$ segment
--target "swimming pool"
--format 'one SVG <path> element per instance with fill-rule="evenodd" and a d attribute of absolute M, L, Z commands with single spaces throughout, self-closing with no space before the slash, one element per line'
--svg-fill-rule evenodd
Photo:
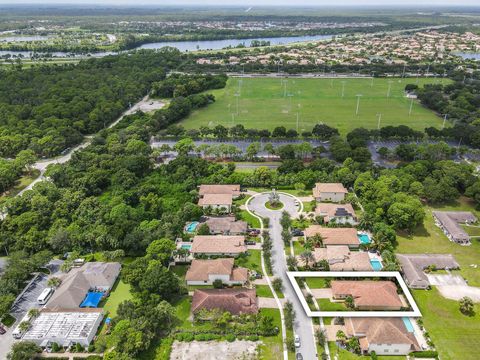
<path fill-rule="evenodd" d="M 360 233 L 357 234 L 357 235 L 359 239 L 360 243 L 365 244 L 370 244 L 371 242 L 371 240 L 368 234 Z"/>
<path fill-rule="evenodd" d="M 374 271 L 380 271 L 383 267 L 380 261 L 376 259 L 370 259 L 370 262 L 372 267 Z"/>
<path fill-rule="evenodd" d="M 406 327 L 408 332 L 412 333 L 416 332 L 414 330 L 414 328 L 409 318 L 405 317 L 402 318 L 402 319 Z"/>
<path fill-rule="evenodd" d="M 199 223 L 199 222 L 194 221 L 196 222 L 192 222 L 188 224 L 185 228 L 186 232 L 191 233 L 193 233 L 196 229 Z"/>
<path fill-rule="evenodd" d="M 190 244 L 182 244 L 181 247 L 183 249 L 191 250 L 192 245 Z"/>

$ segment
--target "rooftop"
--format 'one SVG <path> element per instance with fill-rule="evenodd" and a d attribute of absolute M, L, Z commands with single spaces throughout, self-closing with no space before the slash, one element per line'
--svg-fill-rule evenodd
<path fill-rule="evenodd" d="M 240 193 L 240 185 L 236 184 L 220 185 L 217 184 L 213 185 L 200 185 L 199 190 L 199 195 L 202 196 L 209 194 L 228 194 L 234 196 L 234 197 L 239 195 Z"/>
<path fill-rule="evenodd" d="M 319 203 L 314 212 L 318 215 L 325 216 L 327 219 L 327 221 L 335 217 L 342 217 L 349 216 L 356 217 L 355 212 L 351 204 L 347 203 L 345 204 L 323 203 Z"/>
<path fill-rule="evenodd" d="M 357 234 L 357 230 L 354 228 L 332 228 L 324 227 L 320 225 L 311 225 L 303 231 L 307 238 L 318 234 L 322 236 L 324 246 L 331 245 L 355 245 L 355 246 L 360 244 Z"/>
<path fill-rule="evenodd" d="M 247 314 L 253 314 L 258 312 L 258 307 L 255 289 L 232 288 L 234 289 L 215 289 L 195 290 L 193 295 L 191 308 L 193 313 L 195 313 L 203 309 L 209 310 L 218 309 L 229 312 L 234 315 Z"/>
<path fill-rule="evenodd" d="M 469 223 L 476 222 L 477 218 L 471 212 L 457 211 L 433 211 L 432 213 L 434 216 L 448 232 L 454 240 L 468 240 L 471 238 L 459 224 L 460 223 Z"/>
<path fill-rule="evenodd" d="M 192 246 L 190 251 L 192 254 L 199 253 L 205 253 L 209 254 L 216 253 L 221 254 L 232 253 L 237 254 L 242 253 L 247 251 L 247 248 L 245 244 L 245 238 L 244 236 L 204 235 L 198 235 L 193 238 Z"/>
<path fill-rule="evenodd" d="M 225 232 L 234 233 L 243 233 L 247 232 L 248 228 L 248 224 L 244 221 L 236 221 L 234 216 L 230 217 L 210 217 L 206 220 L 206 224 L 207 224 L 211 232 L 216 233 L 227 233 Z"/>
<path fill-rule="evenodd" d="M 232 195 L 230 194 L 206 194 L 201 198 L 199 199 L 198 204 L 199 206 L 218 205 L 225 205 L 227 206 L 232 205 Z"/>
<path fill-rule="evenodd" d="M 403 304 L 397 292 L 397 287 L 395 283 L 391 281 L 381 281 L 365 280 L 359 281 L 335 280 L 331 282 L 332 293 L 335 298 L 338 295 L 351 295 L 354 299 L 355 306 L 374 306 L 397 307 L 402 307 Z"/>
<path fill-rule="evenodd" d="M 345 245 L 338 245 L 336 246 L 328 246 L 324 248 L 315 248 L 314 253 L 315 261 L 318 262 L 322 260 L 327 260 L 331 271 L 371 271 L 372 269 L 369 256 L 367 252 L 350 251 L 349 247 Z"/>
<path fill-rule="evenodd" d="M 313 192 L 314 197 L 319 197 L 321 192 L 322 193 L 348 193 L 347 189 L 340 183 L 316 183 Z"/>
<path fill-rule="evenodd" d="M 230 258 L 225 259 L 203 260 L 194 259 L 184 278 L 188 281 L 206 281 L 209 279 L 209 275 L 228 275 L 232 281 L 248 281 L 248 270 L 245 268 L 234 268 L 234 259 Z"/>

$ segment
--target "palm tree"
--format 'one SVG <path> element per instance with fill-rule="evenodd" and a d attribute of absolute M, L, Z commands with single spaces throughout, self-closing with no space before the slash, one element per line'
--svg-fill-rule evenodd
<path fill-rule="evenodd" d="M 47 286 L 54 288 L 57 288 L 61 283 L 61 282 L 60 278 L 56 277 L 51 277 L 47 282 Z"/>
<path fill-rule="evenodd" d="M 336 339 L 341 343 L 342 343 L 346 340 L 346 336 L 344 332 L 342 330 L 338 330 L 336 334 Z"/>
<path fill-rule="evenodd" d="M 291 256 L 288 256 L 286 262 L 287 260 L 287 265 L 289 269 L 295 269 L 297 266 L 297 259 L 293 256 L 289 255 Z"/>
<path fill-rule="evenodd" d="M 37 318 L 40 313 L 39 309 L 33 308 L 28 311 L 28 315 L 32 318 Z"/>
<path fill-rule="evenodd" d="M 27 331 L 29 330 L 31 326 L 30 322 L 26 321 L 22 321 L 19 325 L 18 327 L 19 329 L 22 333 Z"/>
<path fill-rule="evenodd" d="M 308 240 L 312 242 L 313 247 L 322 247 L 323 245 L 323 238 L 321 234 L 315 234 L 315 235 L 309 238 Z"/>
<path fill-rule="evenodd" d="M 305 251 L 299 255 L 300 259 L 304 262 L 305 266 L 305 267 L 309 268 L 309 264 L 314 262 L 315 260 L 315 259 L 312 252 L 308 250 Z"/>

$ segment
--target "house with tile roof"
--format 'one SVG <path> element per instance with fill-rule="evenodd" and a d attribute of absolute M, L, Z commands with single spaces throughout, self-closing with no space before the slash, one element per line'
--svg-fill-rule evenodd
<path fill-rule="evenodd" d="M 357 223 L 357 217 L 353 208 L 351 204 L 319 203 L 315 210 L 315 214 L 323 219 L 324 223 L 328 224 L 330 222 L 334 223 L 356 225 Z"/>
<path fill-rule="evenodd" d="M 205 222 L 208 226 L 211 234 L 236 235 L 245 234 L 248 230 L 248 226 L 247 222 L 241 220 L 237 220 L 232 216 L 227 216 L 225 217 L 208 217 Z"/>
<path fill-rule="evenodd" d="M 401 310 L 404 305 L 397 291 L 397 285 L 391 281 L 380 281 L 366 280 L 360 281 L 338 280 L 331 281 L 332 297 L 335 300 L 344 300 L 349 296 L 353 298 L 353 303 L 356 310 L 363 311 L 383 311 L 381 310 L 392 311 Z"/>
<path fill-rule="evenodd" d="M 248 250 L 245 244 L 245 236 L 219 235 L 196 235 L 193 239 L 190 253 L 194 256 L 204 255 L 205 256 L 219 256 L 236 257 Z"/>
<path fill-rule="evenodd" d="M 324 246 L 345 245 L 352 249 L 359 247 L 360 241 L 357 234 L 357 230 L 354 228 L 332 228 L 326 227 L 319 225 L 311 225 L 304 230 L 304 234 L 305 240 L 318 234 L 322 237 Z"/>
<path fill-rule="evenodd" d="M 255 289 L 235 288 L 230 289 L 198 289 L 194 291 L 192 301 L 191 310 L 194 315 L 203 310 L 217 310 L 229 312 L 233 315 L 250 314 L 254 314 L 258 313 L 259 308 Z"/>
<path fill-rule="evenodd" d="M 461 211 L 433 211 L 432 213 L 436 224 L 444 233 L 450 240 L 459 244 L 464 245 L 471 245 L 470 236 L 466 232 L 459 224 L 469 224 L 477 222 L 477 218 L 471 212 Z"/>
<path fill-rule="evenodd" d="M 414 334 L 406 326 L 402 318 L 345 318 L 345 333 L 347 337 L 357 337 L 359 340 L 361 352 L 365 355 L 372 353 L 373 351 L 378 355 L 407 355 L 412 352 L 421 350 Z"/>
<path fill-rule="evenodd" d="M 313 252 L 316 264 L 325 259 L 328 262 L 330 271 L 372 271 L 372 267 L 369 256 L 367 252 L 351 251 L 349 247 L 345 245 L 340 245 L 336 246 L 327 246 L 323 248 L 315 248 Z"/>
<path fill-rule="evenodd" d="M 317 202 L 340 202 L 345 200 L 345 197 L 348 192 L 346 188 L 340 183 L 316 183 L 313 189 L 313 196 Z"/>
<path fill-rule="evenodd" d="M 248 269 L 240 267 L 234 267 L 234 258 L 222 258 L 220 259 L 204 260 L 194 259 L 192 262 L 190 267 L 187 272 L 185 277 L 187 285 L 212 285 L 215 280 L 221 280 L 223 284 L 230 285 L 244 285 L 248 280 Z"/>

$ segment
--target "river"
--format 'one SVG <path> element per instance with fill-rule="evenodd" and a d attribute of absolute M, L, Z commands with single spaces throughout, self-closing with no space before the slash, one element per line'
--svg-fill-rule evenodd
<path fill-rule="evenodd" d="M 174 47 L 183 52 L 201 50 L 218 50 L 227 47 L 235 47 L 241 44 L 248 46 L 255 40 L 262 41 L 269 41 L 271 45 L 291 44 L 291 43 L 322 40 L 332 38 L 332 35 L 315 35 L 311 36 L 274 37 L 248 39 L 235 39 L 213 40 L 191 41 L 158 42 L 143 44 L 135 49 L 159 49 L 168 46 Z M 53 52 L 49 54 L 53 57 L 101 57 L 109 55 L 115 55 L 119 52 L 100 52 L 88 54 L 75 54 L 64 52 Z M 34 54 L 32 51 L 14 51 L 2 50 L 0 52 L 0 56 L 10 55 L 11 56 L 29 58 Z M 36 54 L 43 54 L 41 51 Z"/>

